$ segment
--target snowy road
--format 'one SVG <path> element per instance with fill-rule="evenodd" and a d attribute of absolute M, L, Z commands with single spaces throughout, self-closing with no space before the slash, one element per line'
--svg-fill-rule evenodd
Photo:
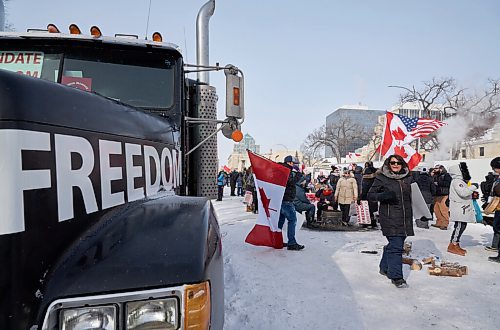
<path fill-rule="evenodd" d="M 226 197 L 222 202 L 213 202 L 219 218 L 223 239 L 225 286 L 225 330 L 246 329 L 272 330 L 291 329 L 497 329 L 500 322 L 500 312 L 497 305 L 500 300 L 500 265 L 487 261 L 487 257 L 494 255 L 484 250 L 484 246 L 492 240 L 492 229 L 481 224 L 470 224 L 462 237 L 462 246 L 469 251 L 465 257 L 448 254 L 446 250 L 451 230 L 443 231 L 433 228 L 428 230 L 415 228 L 416 236 L 406 239 L 413 244 L 412 257 L 422 258 L 434 254 L 443 260 L 458 262 L 469 267 L 469 275 L 459 278 L 429 276 L 425 265 L 421 271 L 410 271 L 409 266 L 404 266 L 404 274 L 410 287 L 406 289 L 397 289 L 384 277 L 378 274 L 378 264 L 382 248 L 386 241 L 379 231 L 357 232 L 321 232 L 302 229 L 297 233 L 297 241 L 307 247 L 302 251 L 291 251 L 252 246 L 243 242 L 255 221 L 255 214 L 245 212 L 241 197 Z M 361 254 L 360 250 L 377 250 L 379 255 Z"/>

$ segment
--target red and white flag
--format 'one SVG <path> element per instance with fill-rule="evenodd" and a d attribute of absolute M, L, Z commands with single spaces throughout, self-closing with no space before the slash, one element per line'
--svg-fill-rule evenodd
<path fill-rule="evenodd" d="M 348 158 L 352 159 L 354 157 L 360 157 L 361 155 L 362 154 L 358 153 L 349 152 L 347 156 L 348 156 Z"/>
<path fill-rule="evenodd" d="M 245 242 L 251 244 L 259 246 L 269 246 L 278 249 L 283 248 L 283 239 L 281 231 L 278 226 L 282 200 L 290 171 L 287 167 L 276 163 L 270 160 L 248 151 L 250 161 L 254 175 L 257 194 L 258 206 L 259 211 L 256 223 L 254 227 L 245 239 Z"/>
<path fill-rule="evenodd" d="M 382 156 L 387 157 L 393 154 L 396 154 L 402 156 L 408 164 L 410 171 L 420 163 L 422 156 L 408 144 L 413 141 L 418 137 L 422 137 L 431 133 L 427 130 L 425 130 L 426 134 L 422 135 L 424 131 L 418 131 L 418 133 L 413 134 L 412 122 L 418 121 L 418 118 L 410 118 L 389 112 L 386 112 L 386 123 L 383 136 L 383 141 L 378 150 Z M 411 119 L 412 121 L 409 125 L 407 119 Z"/>
<path fill-rule="evenodd" d="M 231 171 L 231 169 L 225 165 L 224 164 L 223 169 L 224 171 L 228 173 L 232 172 Z"/>

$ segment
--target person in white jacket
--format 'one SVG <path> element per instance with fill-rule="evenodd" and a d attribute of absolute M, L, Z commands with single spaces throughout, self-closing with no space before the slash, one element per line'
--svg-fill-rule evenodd
<path fill-rule="evenodd" d="M 471 178 L 465 161 L 450 167 L 448 172 L 452 178 L 450 189 L 449 198 L 450 204 L 449 208 L 450 212 L 450 220 L 455 221 L 454 229 L 452 233 L 450 242 L 447 251 L 464 257 L 467 251 L 459 246 L 460 239 L 468 223 L 472 223 L 476 222 L 476 218 L 475 211 L 472 200 L 472 193 L 478 188 L 476 183 L 474 186 L 469 183 Z"/>

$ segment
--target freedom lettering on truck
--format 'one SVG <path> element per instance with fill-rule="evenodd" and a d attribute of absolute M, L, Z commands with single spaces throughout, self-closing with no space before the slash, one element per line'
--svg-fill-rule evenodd
<path fill-rule="evenodd" d="M 48 189 L 57 205 L 57 214 L 45 214 L 41 217 L 54 217 L 60 222 L 76 218 L 74 205 L 80 205 L 79 209 L 84 209 L 85 215 L 157 194 L 161 189 L 172 190 L 181 184 L 181 156 L 179 151 L 160 143 L 146 142 L 136 139 L 132 141 L 125 139 L 115 140 L 107 138 L 61 134 L 48 132 L 14 129 L 0 129 L 0 148 L 1 152 L 0 167 L 0 199 L 2 203 L 0 209 L 0 235 L 25 231 L 25 207 L 31 207 L 25 203 L 26 192 Z"/>
<path fill-rule="evenodd" d="M 16 72 L 34 77 L 40 77 L 42 69 L 43 64 L 44 52 L 22 51 L 0 51 L 0 69 Z"/>

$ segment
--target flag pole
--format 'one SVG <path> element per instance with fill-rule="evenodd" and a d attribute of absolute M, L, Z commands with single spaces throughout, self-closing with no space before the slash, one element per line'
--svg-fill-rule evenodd
<path fill-rule="evenodd" d="M 382 135 L 382 139 L 379 148 L 379 153 L 378 162 L 382 161 L 381 160 L 381 151 L 384 141 L 385 133 L 387 122 L 387 110 L 386 113 L 384 116 L 384 123 Z"/>

